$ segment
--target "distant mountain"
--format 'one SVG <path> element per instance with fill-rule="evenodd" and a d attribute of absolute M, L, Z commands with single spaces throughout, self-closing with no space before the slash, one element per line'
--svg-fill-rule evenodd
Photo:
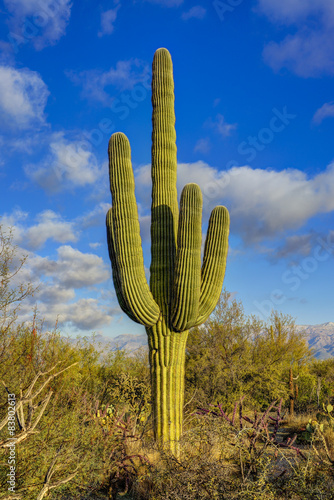
<path fill-rule="evenodd" d="M 89 342 L 94 344 L 95 347 L 101 352 L 121 350 L 125 350 L 130 356 L 143 347 L 148 348 L 147 338 L 146 334 L 141 335 L 133 334 L 123 334 L 116 337 L 111 338 L 100 335 L 90 336 L 86 337 Z M 76 343 L 76 339 L 68 339 L 71 343 Z"/>
<path fill-rule="evenodd" d="M 298 330 L 305 332 L 305 337 L 308 342 L 309 346 L 315 349 L 315 358 L 323 360 L 329 358 L 334 357 L 334 322 L 323 323 L 325 324 L 313 325 L 298 325 Z"/>
<path fill-rule="evenodd" d="M 147 334 L 138 335 L 136 334 L 122 334 L 110 340 L 109 341 L 113 351 L 118 349 L 119 350 L 123 349 L 130 354 L 135 353 L 139 349 L 143 347 L 148 348 Z"/>
<path fill-rule="evenodd" d="M 310 347 L 314 348 L 315 352 L 314 357 L 322 360 L 334 357 L 334 321 L 317 325 L 297 325 L 298 331 L 303 331 Z M 95 335 L 95 345 L 100 348 L 102 352 L 107 349 L 112 351 L 124 349 L 129 355 L 134 355 L 136 351 L 141 348 L 148 348 L 147 338 L 146 334 L 139 335 L 135 334 L 123 334 L 113 338 L 108 338 L 101 335 Z M 88 337 L 88 340 L 92 341 L 93 337 Z"/>

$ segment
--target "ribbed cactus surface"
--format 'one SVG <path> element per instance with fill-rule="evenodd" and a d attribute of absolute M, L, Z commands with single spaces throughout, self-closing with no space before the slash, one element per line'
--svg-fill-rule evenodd
<path fill-rule="evenodd" d="M 205 321 L 216 306 L 223 284 L 228 246 L 229 216 L 226 207 L 218 206 L 211 212 L 204 251 L 203 265 L 201 259 L 202 194 L 197 184 L 187 184 L 182 191 L 179 211 L 176 186 L 177 166 L 174 102 L 173 66 L 169 52 L 163 48 L 157 50 L 154 57 L 152 71 L 152 194 L 150 287 L 145 276 L 137 207 L 135 197 L 130 145 L 125 135 L 121 133 L 112 134 L 109 144 L 109 165 L 112 208 L 108 211 L 106 221 L 109 254 L 112 266 L 114 285 L 121 308 L 130 318 L 146 327 L 149 343 L 155 438 L 161 443 L 167 444 L 175 453 L 182 429 L 185 354 L 186 342 L 189 328 L 199 325 Z"/>

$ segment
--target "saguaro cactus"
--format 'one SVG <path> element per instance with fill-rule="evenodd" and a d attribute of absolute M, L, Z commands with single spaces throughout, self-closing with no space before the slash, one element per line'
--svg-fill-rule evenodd
<path fill-rule="evenodd" d="M 152 103 L 153 107 L 152 122 L 152 194 L 150 287 L 147 283 L 144 268 L 137 208 L 134 191 L 134 178 L 131 163 L 131 154 L 129 141 L 123 133 L 113 133 L 109 142 L 109 165 L 112 208 L 108 211 L 106 219 L 108 245 L 116 293 L 122 310 L 134 321 L 144 325 L 148 336 L 155 438 L 158 442 L 168 445 L 172 452 L 176 451 L 182 430 L 185 352 L 188 329 L 204 322 L 212 312 L 220 296 L 224 277 L 228 244 L 229 216 L 227 209 L 222 206 L 215 207 L 210 216 L 202 266 L 201 261 L 201 226 L 202 196 L 199 186 L 192 183 L 185 186 L 181 195 L 179 214 L 176 185 L 177 170 L 173 70 L 170 54 L 165 48 L 157 49 L 154 56 L 152 72 Z"/>

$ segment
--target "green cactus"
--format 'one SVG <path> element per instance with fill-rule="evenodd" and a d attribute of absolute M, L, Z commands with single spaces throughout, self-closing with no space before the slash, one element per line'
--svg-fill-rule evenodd
<path fill-rule="evenodd" d="M 324 403 L 322 404 L 323 408 L 323 412 L 319 412 L 317 413 L 316 418 L 320 421 L 322 421 L 332 428 L 334 428 L 334 416 L 330 414 L 332 413 L 334 409 L 332 405 L 330 404 L 326 405 L 326 407 Z"/>
<path fill-rule="evenodd" d="M 201 267 L 201 225 L 202 197 L 200 189 L 196 184 L 188 184 L 183 189 L 180 202 L 180 214 L 178 208 L 176 184 L 177 166 L 174 103 L 174 89 L 172 61 L 168 51 L 163 48 L 155 52 L 152 69 L 152 126 L 152 194 L 150 287 L 147 283 L 144 268 L 137 208 L 134 191 L 134 178 L 131 163 L 131 152 L 127 137 L 121 133 L 113 134 L 109 142 L 109 166 L 112 207 L 108 212 L 106 219 L 109 254 L 111 260 L 115 290 L 122 310 L 133 320 L 145 326 L 148 337 L 155 439 L 161 444 L 166 444 L 174 454 L 177 450 L 182 428 L 185 352 L 188 329 L 206 321 L 216 305 L 220 295 L 223 283 L 228 245 L 229 215 L 226 207 L 218 206 L 211 213 L 205 245 L 203 263 Z"/>

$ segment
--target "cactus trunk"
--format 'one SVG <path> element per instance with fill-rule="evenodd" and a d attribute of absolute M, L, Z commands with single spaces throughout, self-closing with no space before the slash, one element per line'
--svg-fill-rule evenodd
<path fill-rule="evenodd" d="M 182 427 L 184 396 L 184 383 L 185 351 L 188 331 L 183 332 L 176 335 L 171 332 L 164 321 L 160 320 L 156 325 L 147 330 L 149 342 L 149 356 L 151 372 L 152 402 L 155 440 L 165 445 L 174 453 L 178 454 L 178 443 L 182 433 Z"/>
<path fill-rule="evenodd" d="M 201 262 L 201 227 L 202 197 L 199 186 L 195 184 L 187 184 L 182 191 L 179 210 L 177 199 L 176 180 L 177 169 L 173 70 L 171 57 L 167 49 L 158 49 L 154 55 L 152 77 L 152 199 L 150 287 L 146 280 L 144 267 L 137 208 L 135 197 L 130 145 L 125 135 L 121 133 L 112 134 L 109 144 L 109 173 L 113 207 L 108 211 L 106 221 L 108 246 L 115 288 L 120 307 L 131 319 L 145 326 L 148 337 L 151 374 L 154 432 L 156 440 L 161 444 L 167 444 L 172 453 L 177 453 L 182 430 L 184 387 L 185 348 L 189 329 L 206 321 L 216 305 L 222 288 L 228 247 L 229 215 L 225 207 L 219 206 L 214 209 L 210 217 L 202 267 Z"/>

